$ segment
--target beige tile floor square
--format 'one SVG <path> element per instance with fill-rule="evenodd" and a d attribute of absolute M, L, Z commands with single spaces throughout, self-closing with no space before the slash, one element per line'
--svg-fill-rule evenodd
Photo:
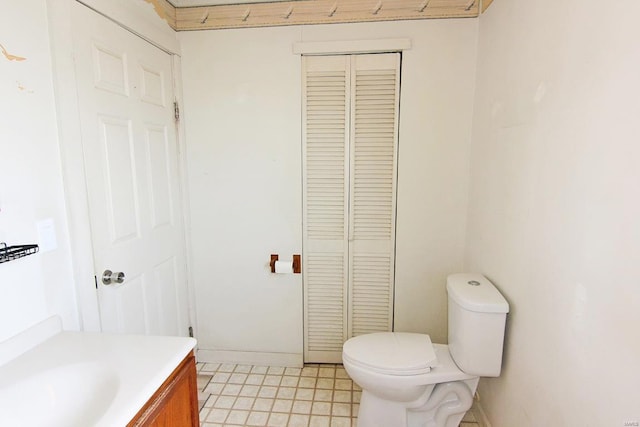
<path fill-rule="evenodd" d="M 197 363 L 201 427 L 237 427 L 241 426 L 278 427 L 356 427 L 361 391 L 358 385 L 351 380 L 341 365 L 321 364 L 308 364 L 303 369 L 233 364 L 228 363 L 222 364 Z M 463 427 L 480 427 L 470 410 L 459 426 Z"/>

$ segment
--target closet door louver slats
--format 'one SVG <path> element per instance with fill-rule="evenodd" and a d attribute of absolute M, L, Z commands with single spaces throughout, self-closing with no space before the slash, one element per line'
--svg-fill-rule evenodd
<path fill-rule="evenodd" d="M 368 333 L 387 331 L 391 330 L 390 317 L 393 301 L 390 294 L 389 267 L 391 260 L 389 256 L 370 254 L 358 255 L 353 256 L 352 277 L 352 336 Z"/>
<path fill-rule="evenodd" d="M 304 57 L 303 62 L 304 71 L 303 76 L 303 164 L 304 242 L 303 260 L 305 288 L 305 359 L 320 362 L 335 362 L 335 354 L 340 354 L 347 332 L 347 305 L 348 294 L 346 290 L 348 254 L 346 238 L 348 213 L 347 207 L 348 161 L 347 143 L 349 124 L 349 94 L 348 90 L 349 76 L 345 57 L 328 58 Z"/>
<path fill-rule="evenodd" d="M 350 289 L 349 336 L 392 330 L 393 312 L 394 256 L 395 233 L 397 125 L 399 82 L 399 54 L 394 54 L 368 56 L 353 56 L 352 61 L 352 83 L 354 95 L 351 108 L 352 124 L 350 141 L 351 145 L 350 222 Z"/>
<path fill-rule="evenodd" d="M 303 274 L 305 298 L 305 362 L 341 362 L 342 343 L 349 337 L 365 333 L 392 330 L 395 228 L 397 127 L 399 83 L 399 54 L 303 57 L 303 239 Z"/>
<path fill-rule="evenodd" d="M 321 254 L 315 253 L 309 257 L 307 273 L 309 277 L 307 284 L 309 302 L 307 307 L 309 320 L 308 331 L 309 340 L 308 345 L 310 350 L 316 352 L 334 352 L 342 346 L 344 334 L 344 308 L 346 301 L 344 301 L 344 277 L 342 273 L 344 257 L 328 254 Z"/>

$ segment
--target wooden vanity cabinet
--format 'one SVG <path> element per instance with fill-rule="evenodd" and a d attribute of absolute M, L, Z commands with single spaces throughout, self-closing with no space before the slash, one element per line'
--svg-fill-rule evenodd
<path fill-rule="evenodd" d="M 145 427 L 149 426 L 158 427 L 199 427 L 199 419 L 196 366 L 194 353 L 192 351 L 180 364 L 126 427 Z"/>

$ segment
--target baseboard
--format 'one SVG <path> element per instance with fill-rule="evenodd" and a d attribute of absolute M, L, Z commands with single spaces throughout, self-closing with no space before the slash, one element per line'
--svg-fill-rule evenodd
<path fill-rule="evenodd" d="M 198 362 L 213 363 L 229 363 L 268 366 L 297 367 L 303 367 L 303 353 L 281 353 L 259 352 L 234 351 L 224 350 L 216 350 L 198 349 L 196 356 Z"/>
<path fill-rule="evenodd" d="M 492 426 L 487 417 L 485 412 L 482 407 L 479 401 L 476 401 L 474 405 L 473 404 L 473 409 L 474 415 L 480 427 L 492 427 Z"/>

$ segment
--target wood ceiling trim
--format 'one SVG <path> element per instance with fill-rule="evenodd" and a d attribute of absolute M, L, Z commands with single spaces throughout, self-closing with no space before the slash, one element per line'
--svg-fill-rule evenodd
<path fill-rule="evenodd" d="M 175 8 L 175 29 L 179 31 L 297 25 L 361 22 L 446 18 L 462 18 L 477 17 L 480 12 L 479 0 L 302 0 L 285 2 Z"/>
<path fill-rule="evenodd" d="M 482 13 L 484 13 L 489 6 L 490 6 L 493 1 L 494 0 L 482 0 L 481 14 Z"/>
<path fill-rule="evenodd" d="M 169 24 L 172 29 L 177 30 L 176 19 L 176 8 L 169 1 L 165 0 L 143 0 L 152 5 L 156 13 L 160 18 L 165 20 Z"/>

